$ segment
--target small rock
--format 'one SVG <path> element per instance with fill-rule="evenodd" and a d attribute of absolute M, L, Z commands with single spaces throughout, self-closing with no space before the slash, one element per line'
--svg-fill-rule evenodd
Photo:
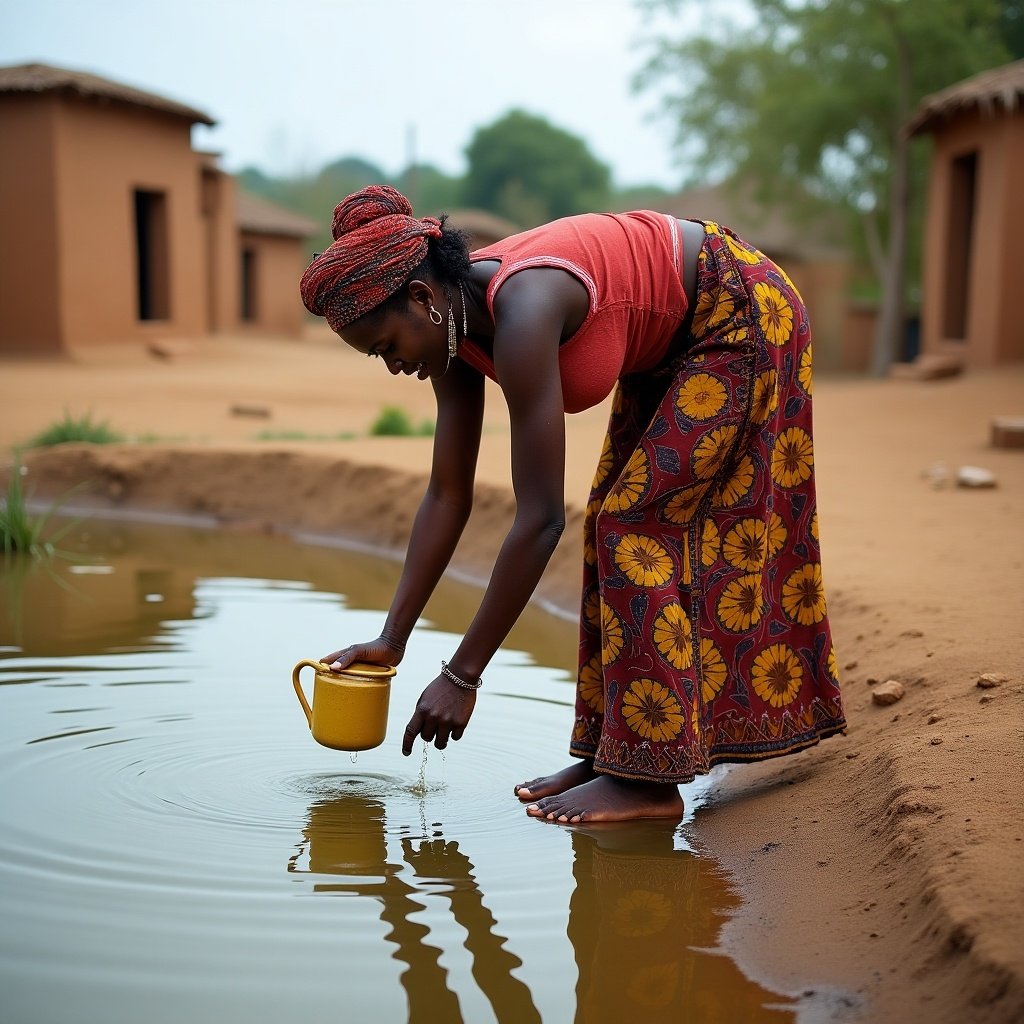
<path fill-rule="evenodd" d="M 924 632 L 919 629 L 913 628 L 904 631 L 899 635 L 904 638 L 919 638 L 924 636 Z"/>
<path fill-rule="evenodd" d="M 849 662 L 845 664 L 844 669 L 848 671 L 852 671 L 858 667 L 858 662 L 855 660 Z"/>
<path fill-rule="evenodd" d="M 902 684 L 896 680 L 888 680 L 875 688 L 872 692 L 872 701 L 876 704 L 884 706 L 894 704 L 905 696 L 905 690 Z"/>
<path fill-rule="evenodd" d="M 912 362 L 893 363 L 889 369 L 889 376 L 898 379 L 927 382 L 959 375 L 963 372 L 964 359 L 959 354 L 931 353 L 919 353 Z"/>
<path fill-rule="evenodd" d="M 928 717 L 927 724 L 931 725 L 935 724 L 941 720 L 941 715 L 933 714 Z"/>
<path fill-rule="evenodd" d="M 155 358 L 165 361 L 171 361 L 182 356 L 191 355 L 195 350 L 195 343 L 185 339 L 164 338 L 151 340 L 147 345 L 147 351 Z"/>
<path fill-rule="evenodd" d="M 929 741 L 930 745 L 935 746 L 943 744 L 943 740 L 941 736 L 932 736 Z"/>
<path fill-rule="evenodd" d="M 978 688 L 989 689 L 997 687 L 1008 681 L 1008 677 L 1004 675 L 993 673 L 984 673 L 978 679 L 976 684 Z"/>
<path fill-rule="evenodd" d="M 268 406 L 258 405 L 235 404 L 230 407 L 230 414 L 234 416 L 240 416 L 258 418 L 271 418 L 271 410 Z"/>
<path fill-rule="evenodd" d="M 992 695 L 983 695 L 979 700 L 979 704 L 983 705 L 989 703 L 995 699 Z"/>
<path fill-rule="evenodd" d="M 997 481 L 994 473 L 982 467 L 972 466 L 961 466 L 957 472 L 956 481 L 958 487 L 973 489 L 995 488 Z"/>
<path fill-rule="evenodd" d="M 991 442 L 994 447 L 1024 449 L 1024 417 L 1001 416 L 993 419 L 991 429 Z"/>
<path fill-rule="evenodd" d="M 867 685 L 874 686 L 878 684 L 878 680 L 873 677 L 868 677 L 866 680 Z"/>

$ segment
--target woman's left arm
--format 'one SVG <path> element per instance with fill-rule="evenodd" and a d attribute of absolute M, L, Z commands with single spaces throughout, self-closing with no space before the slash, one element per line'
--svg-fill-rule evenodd
<path fill-rule="evenodd" d="M 529 601 L 564 529 L 565 427 L 558 354 L 567 309 L 581 285 L 559 271 L 529 270 L 515 275 L 500 288 L 495 304 L 494 365 L 510 413 L 512 477 L 516 500 L 515 519 L 499 553 L 479 609 L 449 665 L 452 672 L 464 680 L 477 680 Z M 475 691 L 461 689 L 441 674 L 424 691 L 404 735 L 403 752 L 409 753 L 417 736 L 442 748 L 461 737 L 474 707 Z"/>

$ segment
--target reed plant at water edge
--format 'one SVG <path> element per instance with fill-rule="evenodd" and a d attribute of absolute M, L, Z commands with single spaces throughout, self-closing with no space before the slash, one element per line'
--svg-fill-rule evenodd
<path fill-rule="evenodd" d="M 63 496 L 45 512 L 34 516 L 29 513 L 22 481 L 24 471 L 20 459 L 16 458 L 10 472 L 7 491 L 0 509 L 0 530 L 5 562 L 15 555 L 28 555 L 39 559 L 50 558 L 60 553 L 56 545 L 73 527 L 75 520 L 52 532 L 44 540 L 44 534 L 51 517 L 72 492 Z"/>

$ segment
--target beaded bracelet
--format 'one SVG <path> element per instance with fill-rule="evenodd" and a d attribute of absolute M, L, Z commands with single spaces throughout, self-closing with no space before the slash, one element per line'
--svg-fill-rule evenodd
<path fill-rule="evenodd" d="M 448 666 L 448 662 L 441 660 L 441 673 L 462 689 L 474 690 L 478 689 L 482 686 L 483 680 L 482 676 L 474 683 L 462 679 L 453 673 Z"/>

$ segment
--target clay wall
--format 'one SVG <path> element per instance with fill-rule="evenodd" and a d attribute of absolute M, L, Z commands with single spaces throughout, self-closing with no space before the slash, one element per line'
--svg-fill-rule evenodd
<path fill-rule="evenodd" d="M 1024 197 L 1018 185 L 1024 177 L 1024 113 L 987 115 L 976 113 L 962 115 L 935 132 L 925 230 L 922 318 L 922 351 L 960 354 L 969 365 L 986 366 L 1024 358 L 1024 321 L 1013 312 L 1020 288 L 1018 251 L 1024 224 Z"/>
<path fill-rule="evenodd" d="M 0 352 L 58 353 L 62 344 L 59 308 L 58 212 L 54 169 L 56 161 L 58 104 L 55 96 L 9 94 L 0 96 L 0 236 L 3 254 L 3 272 L 0 276 Z"/>

